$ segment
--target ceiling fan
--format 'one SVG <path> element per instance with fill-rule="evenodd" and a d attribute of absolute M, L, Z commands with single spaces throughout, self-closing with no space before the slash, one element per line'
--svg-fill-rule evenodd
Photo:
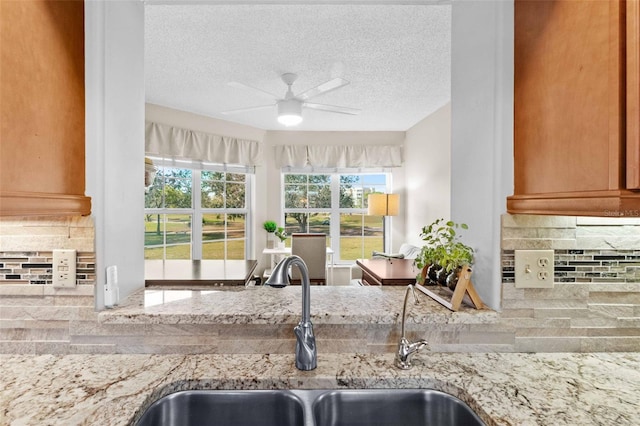
<path fill-rule="evenodd" d="M 225 111 L 220 112 L 225 115 L 252 111 L 277 106 L 278 114 L 278 121 L 285 126 L 293 126 L 299 124 L 302 120 L 302 107 L 329 112 L 353 115 L 359 114 L 362 110 L 353 108 L 307 102 L 311 99 L 350 84 L 350 82 L 341 78 L 335 78 L 328 81 L 317 86 L 295 95 L 292 90 L 292 86 L 298 76 L 293 73 L 286 73 L 281 76 L 282 81 L 287 85 L 287 90 L 283 98 L 271 93 L 242 83 L 235 82 L 227 83 L 233 87 L 247 89 L 268 97 L 275 101 L 274 103 Z"/>

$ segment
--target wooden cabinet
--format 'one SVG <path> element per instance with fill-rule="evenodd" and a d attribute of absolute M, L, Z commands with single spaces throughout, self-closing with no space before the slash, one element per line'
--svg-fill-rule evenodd
<path fill-rule="evenodd" d="M 82 0 L 66 1 L 0 1 L 0 215 L 86 215 L 90 213 L 90 198 L 85 196 L 85 145 L 84 34 L 84 4 Z"/>
<path fill-rule="evenodd" d="M 514 194 L 507 199 L 507 210 L 511 213 L 610 216 L 640 216 L 640 95 L 638 86 L 640 49 L 638 40 L 640 9 L 638 0 L 621 1 L 617 0 L 575 1 L 571 0 L 515 0 L 514 151 Z"/>

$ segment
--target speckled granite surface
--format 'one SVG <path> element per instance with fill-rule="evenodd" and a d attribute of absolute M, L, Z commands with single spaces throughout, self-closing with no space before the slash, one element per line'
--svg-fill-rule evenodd
<path fill-rule="evenodd" d="M 140 291 L 128 298 L 122 305 L 99 313 L 99 322 L 111 324 L 126 324 L 141 323 L 145 324 L 164 323 L 177 324 L 181 323 L 196 324 L 202 323 L 235 324 L 296 324 L 301 318 L 301 286 L 278 288 L 259 286 L 206 291 L 172 290 Z M 396 324 L 405 293 L 405 287 L 387 287 L 311 286 L 311 314 L 314 323 L 345 324 L 361 323 Z M 412 304 L 407 313 L 408 322 L 422 324 L 445 323 L 457 323 L 464 324 L 497 322 L 498 314 L 490 309 L 478 310 L 464 305 L 455 314 L 430 298 L 419 293 L 419 305 Z"/>
<path fill-rule="evenodd" d="M 303 373 L 293 368 L 293 355 L 48 355 L 37 356 L 1 355 L 0 425 L 131 425 L 152 401 L 173 391 L 187 389 L 363 388 L 434 388 L 455 395 L 466 402 L 490 425 L 637 425 L 640 418 L 640 353 L 562 354 L 486 354 L 418 353 L 414 359 L 415 368 L 406 372 L 392 367 L 393 355 L 330 354 L 319 352 L 318 369 Z"/>

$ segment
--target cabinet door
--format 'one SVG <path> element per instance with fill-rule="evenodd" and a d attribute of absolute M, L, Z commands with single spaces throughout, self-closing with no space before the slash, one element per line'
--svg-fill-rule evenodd
<path fill-rule="evenodd" d="M 512 213 L 607 216 L 638 216 L 640 211 L 640 98 L 638 84 L 640 77 L 638 29 L 640 18 L 640 0 L 580 1 L 565 0 L 515 0 L 514 103 L 514 194 L 507 198 L 507 212 Z"/>
<path fill-rule="evenodd" d="M 627 115 L 626 132 L 627 145 L 626 148 L 626 184 L 628 189 L 640 189 L 640 0 L 628 0 L 626 6 L 626 56 L 627 62 L 626 70 L 627 74 L 626 101 Z"/>
<path fill-rule="evenodd" d="M 621 5 L 619 1 L 517 0 L 515 4 L 515 148 L 515 194 L 537 194 L 619 189 L 621 182 L 620 169 L 622 142 L 621 123 L 623 81 L 620 32 L 621 26 Z"/>
<path fill-rule="evenodd" d="M 85 99 L 84 76 L 84 3 L 80 1 L 60 1 L 33 0 L 29 1 L 0 1 L 0 159 L 0 216 L 67 215 L 89 215 L 91 206 L 90 198 L 85 195 Z"/>

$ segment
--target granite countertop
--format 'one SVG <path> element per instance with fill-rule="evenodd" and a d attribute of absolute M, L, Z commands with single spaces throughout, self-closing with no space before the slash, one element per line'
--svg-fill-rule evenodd
<path fill-rule="evenodd" d="M 301 315 L 301 286 L 275 288 L 264 286 L 249 287 L 231 287 L 223 289 L 203 290 L 141 290 L 131 295 L 118 307 L 100 312 L 98 318 L 100 322 L 110 324 L 147 324 L 162 323 L 179 324 L 183 323 L 194 324 L 210 323 L 223 324 L 297 324 Z M 314 324 L 351 324 L 356 323 L 397 324 L 406 290 L 405 286 L 371 287 L 329 286 L 310 286 L 311 310 Z M 497 322 L 499 316 L 495 311 L 488 309 L 477 310 L 464 304 L 455 313 L 420 292 L 417 296 L 420 303 L 416 305 L 412 303 L 407 312 L 407 322 L 415 324 L 452 323 L 468 324 Z"/>
<path fill-rule="evenodd" d="M 251 389 L 402 388 L 430 388 L 440 390 L 461 398 L 489 425 L 637 425 L 640 414 L 640 353 L 550 354 L 466 353 L 443 353 L 421 352 L 414 357 L 414 368 L 404 372 L 393 367 L 393 355 L 330 354 L 319 352 L 318 369 L 306 373 L 295 369 L 293 355 L 45 355 L 38 356 L 1 355 L 0 425 L 131 425 L 152 401 L 174 391 L 188 389 Z"/>

